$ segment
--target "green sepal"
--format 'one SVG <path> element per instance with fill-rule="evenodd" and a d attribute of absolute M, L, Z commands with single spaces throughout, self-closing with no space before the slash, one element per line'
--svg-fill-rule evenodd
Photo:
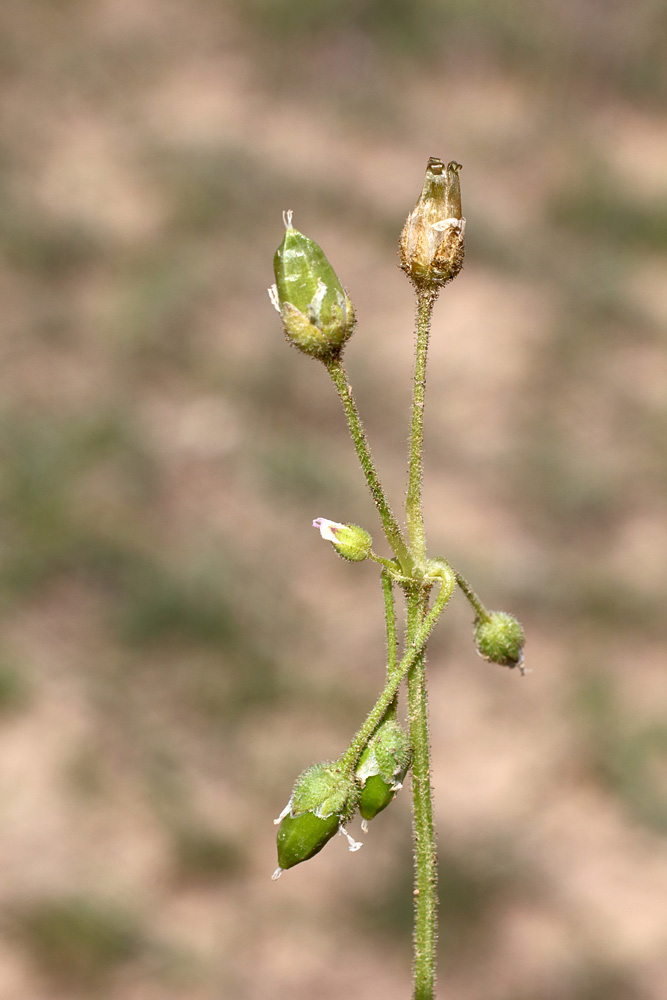
<path fill-rule="evenodd" d="M 369 556 L 372 549 L 372 539 L 370 533 L 356 524 L 346 524 L 334 531 L 336 539 L 333 545 L 334 549 L 344 558 L 350 561 L 365 561 Z"/>
<path fill-rule="evenodd" d="M 313 526 L 318 528 L 322 537 L 332 543 L 334 549 L 340 556 L 349 561 L 364 561 L 370 557 L 372 550 L 372 539 L 370 534 L 358 525 L 335 522 L 328 519 L 319 517 L 313 521 Z"/>
<path fill-rule="evenodd" d="M 337 761 L 332 762 L 323 762 L 312 765 L 303 772 L 296 781 L 290 801 L 290 812 L 293 817 L 311 811 L 321 818 L 325 818 L 335 813 L 344 821 L 348 820 L 353 814 L 358 796 L 358 790 L 354 777 Z"/>

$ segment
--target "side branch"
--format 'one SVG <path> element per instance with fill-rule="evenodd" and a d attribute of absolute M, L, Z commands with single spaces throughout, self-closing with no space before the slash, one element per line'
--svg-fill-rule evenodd
<path fill-rule="evenodd" d="M 409 639 L 406 653 L 387 679 L 386 686 L 340 761 L 347 767 L 353 768 L 375 730 L 384 717 L 399 689 L 402 680 L 420 656 L 433 628 L 453 593 L 455 582 L 453 575 L 442 576 L 440 590 L 431 609 Z"/>

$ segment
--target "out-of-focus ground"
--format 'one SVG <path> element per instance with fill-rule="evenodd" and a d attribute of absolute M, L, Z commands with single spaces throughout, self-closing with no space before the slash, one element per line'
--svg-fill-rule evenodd
<path fill-rule="evenodd" d="M 411 856 L 408 789 L 372 825 L 361 853 L 350 854 L 338 838 L 317 858 L 270 882 L 275 862 L 273 821 L 303 766 L 339 754 L 376 696 L 384 661 L 380 592 L 374 567 L 340 562 L 309 525 L 315 515 L 358 522 L 381 534 L 325 371 L 287 347 L 266 293 L 285 208 L 325 249 L 357 305 L 359 324 L 346 357 L 379 466 L 397 506 L 404 490 L 413 318 L 412 290 L 396 266 L 396 237 L 419 192 L 428 155 L 460 160 L 467 223 L 467 266 L 436 307 L 427 408 L 425 499 L 431 552 L 451 558 L 491 606 L 515 611 L 526 626 L 528 677 L 483 663 L 470 642 L 471 615 L 460 594 L 441 624 L 429 655 L 435 791 L 441 862 L 440 996 L 454 1000 L 663 1000 L 667 994 L 667 242 L 666 11 L 662 2 L 375 2 L 158 0 L 5 0 L 0 11 L 0 210 L 2 333 L 0 340 L 0 996 L 5 1000 L 406 999 L 410 993 Z"/>

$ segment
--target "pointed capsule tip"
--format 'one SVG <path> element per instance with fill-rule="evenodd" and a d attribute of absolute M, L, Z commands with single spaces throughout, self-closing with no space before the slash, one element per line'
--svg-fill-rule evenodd
<path fill-rule="evenodd" d="M 439 174 L 443 172 L 445 168 L 444 162 L 438 157 L 429 157 L 427 165 L 427 170 L 430 170 L 432 173 Z"/>
<path fill-rule="evenodd" d="M 279 866 L 273 873 L 271 877 L 271 879 L 275 881 L 275 880 L 279 879 L 284 869 L 283 869 Z"/>
<path fill-rule="evenodd" d="M 292 225 L 293 210 L 284 210 L 282 214 L 283 216 L 283 221 L 286 229 L 293 228 Z"/>

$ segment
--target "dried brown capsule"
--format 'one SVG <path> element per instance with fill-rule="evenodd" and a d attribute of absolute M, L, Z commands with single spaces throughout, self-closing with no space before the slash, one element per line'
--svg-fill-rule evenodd
<path fill-rule="evenodd" d="M 428 162 L 422 193 L 414 209 L 406 221 L 399 242 L 400 265 L 418 290 L 438 289 L 454 278 L 463 266 L 465 221 L 462 215 L 459 173 L 462 167 L 453 160 L 446 165 L 439 158 L 431 157 Z"/>

